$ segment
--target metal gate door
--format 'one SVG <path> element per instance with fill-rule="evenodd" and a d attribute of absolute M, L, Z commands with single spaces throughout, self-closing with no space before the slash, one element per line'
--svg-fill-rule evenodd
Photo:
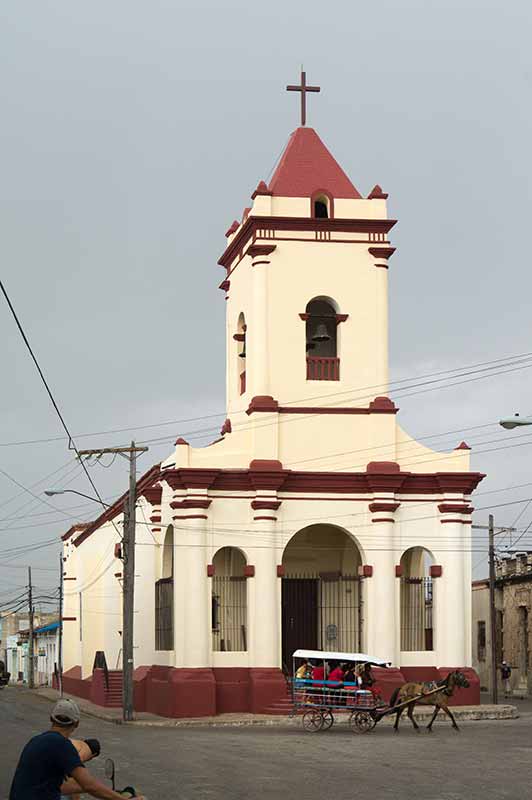
<path fill-rule="evenodd" d="M 283 664 L 289 668 L 292 654 L 296 649 L 317 649 L 327 651 L 357 652 L 362 649 L 362 638 L 361 634 L 363 622 L 362 581 L 358 576 L 321 573 L 317 575 L 305 575 L 282 578 L 282 651 Z"/>

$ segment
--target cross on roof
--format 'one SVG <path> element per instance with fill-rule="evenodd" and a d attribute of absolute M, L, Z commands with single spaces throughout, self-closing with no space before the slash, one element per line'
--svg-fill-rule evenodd
<path fill-rule="evenodd" d="M 306 83 L 306 72 L 302 70 L 301 73 L 301 85 L 288 85 L 286 88 L 287 91 L 297 91 L 301 93 L 301 126 L 306 126 L 306 92 L 320 92 L 320 86 L 308 86 Z"/>

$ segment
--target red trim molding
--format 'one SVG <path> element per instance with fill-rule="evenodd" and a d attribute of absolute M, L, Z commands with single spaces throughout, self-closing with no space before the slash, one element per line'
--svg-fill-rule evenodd
<path fill-rule="evenodd" d="M 71 621 L 76 621 L 77 618 L 75 617 L 62 617 L 62 622 Z"/>
<path fill-rule="evenodd" d="M 396 578 L 400 578 L 402 577 L 404 572 L 404 568 L 403 565 L 399 564 L 395 566 L 395 576 Z"/>
<path fill-rule="evenodd" d="M 307 231 L 367 233 L 376 233 L 387 234 L 396 223 L 396 220 L 380 219 L 359 220 L 348 219 L 268 216 L 252 216 L 247 218 L 234 238 L 219 259 L 218 263 L 222 266 L 229 268 L 234 260 L 243 249 L 248 241 L 257 236 L 258 231 Z"/>
<path fill-rule="evenodd" d="M 395 523 L 395 519 L 390 517 L 390 518 L 379 517 L 377 518 L 372 518 L 372 523 L 385 523 L 383 522 Z"/>
<path fill-rule="evenodd" d="M 174 516 L 171 518 L 175 521 L 179 520 L 198 519 L 203 519 L 207 520 L 208 519 L 207 515 L 204 515 L 199 514 L 195 515 L 190 515 Z"/>
<path fill-rule="evenodd" d="M 253 396 L 245 413 L 249 415 L 254 412 L 277 412 L 279 408 L 278 402 L 270 396 Z"/>
<path fill-rule="evenodd" d="M 251 503 L 251 508 L 254 510 L 270 510 L 277 511 L 281 505 L 281 501 L 265 500 L 253 500 Z"/>
<path fill-rule="evenodd" d="M 244 577 L 248 578 L 256 576 L 255 575 L 255 566 L 253 565 L 245 565 L 243 571 Z"/>
<path fill-rule="evenodd" d="M 251 196 L 252 201 L 258 196 L 272 196 L 274 191 L 269 190 L 265 182 L 262 179 L 257 186 L 255 190 Z"/>
<path fill-rule="evenodd" d="M 443 567 L 440 565 L 433 565 L 431 566 L 430 567 L 430 577 L 434 578 L 438 578 L 442 576 L 443 572 Z"/>
<path fill-rule="evenodd" d="M 454 449 L 457 450 L 471 450 L 471 447 L 464 441 L 463 441 Z"/>
<path fill-rule="evenodd" d="M 277 245 L 271 244 L 253 244 L 247 249 L 246 254 L 252 257 L 253 259 L 259 256 L 268 256 L 276 250 Z"/>
<path fill-rule="evenodd" d="M 400 504 L 399 502 L 385 502 L 379 501 L 377 502 L 373 502 L 369 504 L 369 510 L 371 513 L 386 512 L 395 512 L 399 508 Z"/>
<path fill-rule="evenodd" d="M 373 188 L 369 194 L 367 199 L 387 199 L 389 195 L 383 191 L 381 187 L 377 183 Z"/>
<path fill-rule="evenodd" d="M 182 508 L 189 508 L 208 509 L 213 501 L 209 499 L 191 498 L 187 498 L 179 501 L 172 501 L 169 506 L 174 510 Z"/>
<path fill-rule="evenodd" d="M 442 513 L 471 514 L 475 509 L 468 504 L 460 503 L 445 502 L 438 505 L 438 510 Z"/>
<path fill-rule="evenodd" d="M 75 581 L 78 579 L 75 577 L 64 577 L 63 580 L 66 581 Z"/>
<path fill-rule="evenodd" d="M 277 517 L 273 516 L 254 516 L 253 519 L 255 521 L 277 521 Z"/>
<path fill-rule="evenodd" d="M 153 506 L 160 506 L 162 498 L 162 486 L 156 485 L 157 486 L 148 487 L 139 492 L 139 496 L 144 496 L 148 503 Z"/>
<path fill-rule="evenodd" d="M 161 521 L 161 516 L 159 515 L 153 515 L 149 517 L 151 523 L 160 523 Z"/>
<path fill-rule="evenodd" d="M 207 577 L 214 577 L 215 573 L 215 565 L 213 564 L 208 564 L 207 567 Z"/>
<path fill-rule="evenodd" d="M 399 410 L 395 405 L 392 400 L 386 397 L 378 397 L 371 401 L 368 407 L 344 407 L 338 406 L 316 407 L 280 406 L 276 400 L 270 396 L 254 396 L 251 401 L 246 412 L 249 415 L 255 412 L 259 412 L 287 414 L 307 414 L 352 415 L 385 414 L 396 414 Z"/>
<path fill-rule="evenodd" d="M 396 249 L 397 248 L 389 246 L 387 247 L 369 247 L 369 253 L 376 258 L 388 259 L 392 256 Z"/>
<path fill-rule="evenodd" d="M 278 578 L 282 578 L 285 576 L 286 572 L 285 566 L 281 564 L 282 565 L 277 565 L 276 573 Z"/>
<path fill-rule="evenodd" d="M 240 225 L 240 223 L 236 220 L 234 220 L 228 230 L 226 231 L 225 236 L 227 238 L 233 234 L 237 231 Z"/>
<path fill-rule="evenodd" d="M 358 574 L 360 577 L 369 578 L 373 576 L 373 565 L 369 565 L 365 564 L 367 565 L 362 565 L 358 567 Z"/>

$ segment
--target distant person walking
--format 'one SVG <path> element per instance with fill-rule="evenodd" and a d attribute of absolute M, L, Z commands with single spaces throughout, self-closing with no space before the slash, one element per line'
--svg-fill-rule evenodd
<path fill-rule="evenodd" d="M 511 676 L 512 670 L 505 660 L 503 661 L 500 668 L 501 672 L 501 676 L 503 683 L 504 689 L 504 693 L 505 697 L 509 697 L 511 694 Z"/>

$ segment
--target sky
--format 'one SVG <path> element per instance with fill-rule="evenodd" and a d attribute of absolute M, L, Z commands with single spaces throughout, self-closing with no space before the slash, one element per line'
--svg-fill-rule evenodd
<path fill-rule="evenodd" d="M 287 83 L 297 83 L 301 63 L 322 92 L 309 97 L 308 119 L 364 196 L 378 182 L 389 194 L 389 213 L 399 220 L 391 235 L 397 250 L 390 264 L 390 354 L 393 379 L 412 378 L 532 351 L 528 235 L 531 193 L 532 61 L 529 39 L 532 12 L 527 1 L 385 0 L 378 2 L 217 2 L 29 0 L 3 5 L 0 32 L 0 171 L 0 273 L 77 444 L 87 448 L 158 439 L 138 462 L 141 473 L 170 453 L 169 441 L 181 434 L 197 445 L 214 439 L 224 418 L 224 298 L 217 287 L 224 274 L 216 262 L 225 246 L 224 231 L 240 215 L 259 179 L 267 179 L 299 117 L 298 97 L 284 90 Z M 92 494 L 91 487 L 68 449 L 63 432 L 4 301 L 0 296 L 1 375 L 0 408 L 0 600 L 27 584 L 26 569 L 31 564 L 38 592 L 47 593 L 59 582 L 59 546 L 54 542 L 75 520 L 91 518 L 98 507 L 72 494 L 45 500 L 44 488 L 69 488 Z M 397 399 L 402 425 L 415 437 L 460 430 L 433 443 L 451 449 L 463 438 L 473 445 L 472 468 L 489 474 L 479 489 L 475 523 L 484 524 L 491 509 L 497 525 L 514 525 L 523 531 L 532 519 L 532 436 L 526 428 L 511 434 L 497 427 L 498 418 L 514 413 L 531 414 L 530 368 L 525 364 L 507 374 Z M 90 466 L 92 478 L 108 501 L 127 488 L 126 461 Z M 473 556 L 476 578 L 487 574 L 481 532 Z M 532 527 L 519 544 L 532 547 Z"/>

